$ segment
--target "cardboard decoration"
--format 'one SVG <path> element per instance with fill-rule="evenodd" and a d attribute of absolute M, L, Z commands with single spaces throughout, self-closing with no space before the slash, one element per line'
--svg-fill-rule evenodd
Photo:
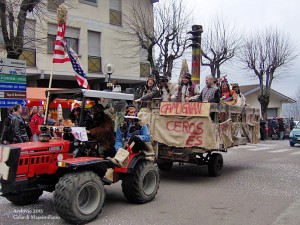
<path fill-rule="evenodd" d="M 199 147 L 207 149 L 219 149 L 215 136 L 214 128 L 211 121 L 210 117 L 189 117 L 167 116 L 162 116 L 153 114 L 154 117 L 152 121 L 151 128 L 151 134 L 154 140 L 169 146 L 182 147 Z"/>

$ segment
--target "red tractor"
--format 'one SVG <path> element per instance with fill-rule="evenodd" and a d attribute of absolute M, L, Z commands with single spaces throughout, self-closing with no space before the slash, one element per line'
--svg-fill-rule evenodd
<path fill-rule="evenodd" d="M 0 194 L 15 205 L 25 205 L 35 203 L 43 193 L 45 191 L 54 192 L 54 203 L 56 211 L 61 218 L 70 223 L 85 223 L 96 218 L 101 211 L 105 200 L 104 175 L 109 168 L 113 168 L 113 166 L 110 162 L 99 155 L 99 150 L 96 144 L 89 141 L 81 141 L 74 138 L 69 127 L 64 127 L 64 138 L 58 139 L 44 138 L 48 135 L 45 133 L 39 136 L 44 136 L 40 142 L 34 142 L 14 144 L 6 146 L 0 146 Z M 155 198 L 159 185 L 159 176 L 157 168 L 152 161 L 146 160 L 148 159 L 142 151 L 139 153 L 130 153 L 126 165 L 119 168 L 114 168 L 113 184 L 122 179 L 122 190 L 125 196 L 130 202 L 139 203 L 144 203 L 149 202 Z M 134 96 L 129 94 L 90 90 L 80 90 L 73 90 L 53 91 L 49 92 L 50 96 L 50 101 L 58 98 L 65 99 L 76 99 L 81 101 L 83 110 L 87 100 L 106 99 L 121 101 L 132 101 Z"/>

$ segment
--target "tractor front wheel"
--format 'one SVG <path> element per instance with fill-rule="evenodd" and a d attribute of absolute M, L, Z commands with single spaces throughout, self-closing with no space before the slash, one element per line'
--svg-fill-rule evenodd
<path fill-rule="evenodd" d="M 72 224 L 76 223 L 77 224 L 86 223 L 96 218 L 101 211 L 103 207 L 105 198 L 105 190 L 102 181 L 98 175 L 90 171 L 83 171 L 81 172 L 76 172 L 64 175 L 55 186 L 54 198 L 54 202 L 55 208 L 59 216 L 66 221 Z"/>
<path fill-rule="evenodd" d="M 144 203 L 149 202 L 154 199 L 157 193 L 159 186 L 159 175 L 158 170 L 154 163 L 149 161 L 140 161 L 135 167 L 134 172 L 130 174 L 125 175 L 122 180 L 122 190 L 124 195 L 130 202 L 137 203 Z"/>

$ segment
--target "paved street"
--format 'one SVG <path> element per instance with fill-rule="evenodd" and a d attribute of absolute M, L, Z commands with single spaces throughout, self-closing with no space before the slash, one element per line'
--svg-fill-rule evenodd
<path fill-rule="evenodd" d="M 106 186 L 107 196 L 104 209 L 97 219 L 89 224 L 124 224 L 128 225 L 149 224 L 174 224 L 233 225 L 300 225 L 300 145 L 295 147 L 291 148 L 287 140 L 282 141 L 263 141 L 256 145 L 248 145 L 231 148 L 228 153 L 224 153 L 224 167 L 223 174 L 219 177 L 213 178 L 208 176 L 207 168 L 190 165 L 179 166 L 177 163 L 170 172 L 160 172 L 161 180 L 159 192 L 154 201 L 144 205 L 137 205 L 128 203 L 123 196 L 119 183 L 111 186 Z M 52 194 L 44 194 L 36 205 L 21 207 L 14 206 L 3 198 L 0 198 L 0 224 L 67 224 L 57 216 L 53 207 Z"/>

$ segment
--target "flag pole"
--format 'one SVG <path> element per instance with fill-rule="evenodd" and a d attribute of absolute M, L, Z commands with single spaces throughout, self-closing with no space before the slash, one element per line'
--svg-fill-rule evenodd
<path fill-rule="evenodd" d="M 50 101 L 50 91 L 52 86 L 53 72 L 54 64 L 52 61 L 50 73 L 49 84 L 47 94 L 46 105 L 45 112 L 44 121 L 44 125 L 46 125 L 47 121 L 49 107 Z"/>
<path fill-rule="evenodd" d="M 62 34 L 63 32 L 63 37 L 64 39 L 65 25 L 67 17 L 67 8 L 65 3 L 63 3 L 59 5 L 57 9 L 57 20 L 58 26 L 64 24 Z M 54 64 L 53 59 L 52 61 L 50 73 L 49 84 L 47 94 L 47 98 L 45 112 L 44 121 L 44 125 L 46 125 L 47 121 L 49 107 L 50 101 L 50 93 L 52 85 L 53 76 L 53 72 Z M 54 50 L 54 55 L 55 53 L 55 48 Z M 57 41 L 57 36 L 56 39 Z M 56 41 L 55 42 L 56 44 Z"/>

